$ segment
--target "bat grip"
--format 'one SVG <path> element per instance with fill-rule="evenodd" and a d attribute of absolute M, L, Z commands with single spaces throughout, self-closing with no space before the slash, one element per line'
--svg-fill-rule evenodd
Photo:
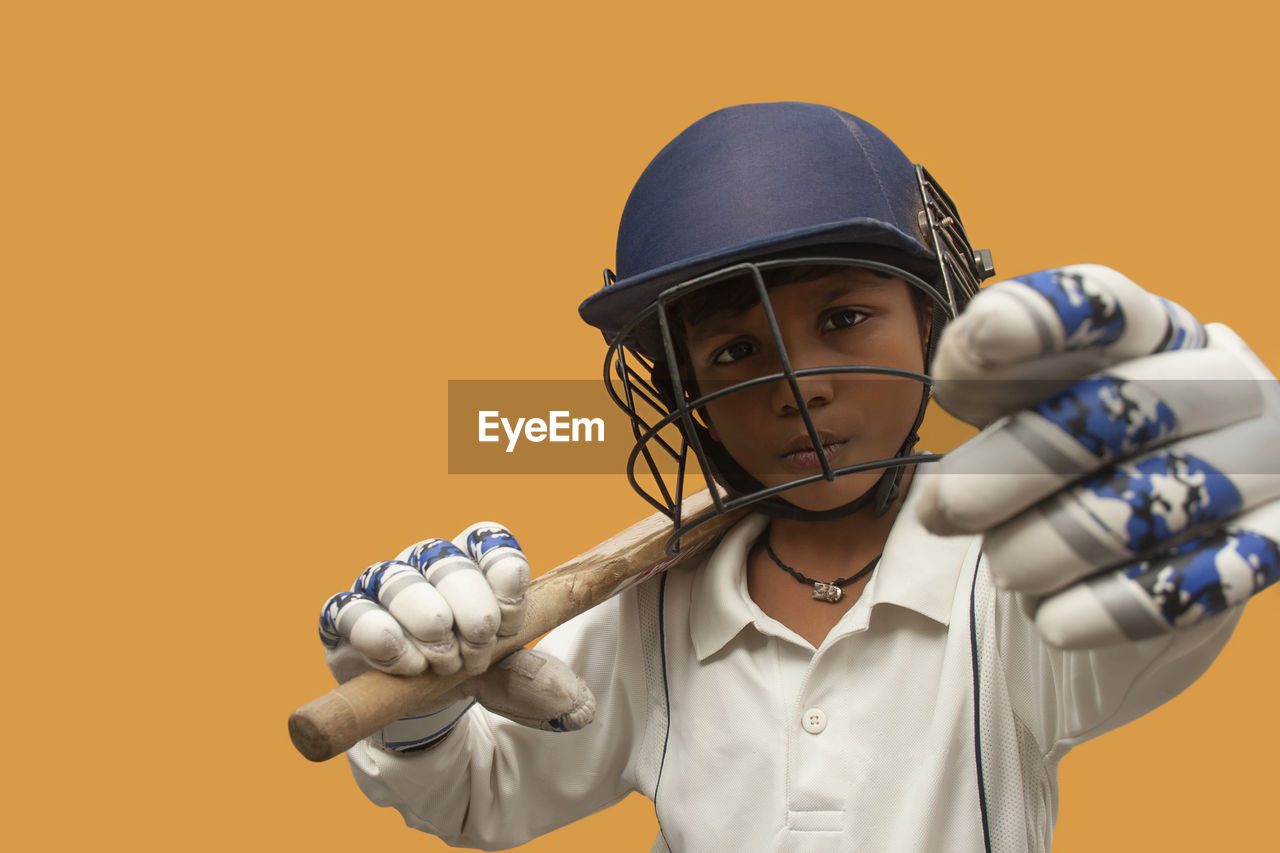
<path fill-rule="evenodd" d="M 430 672 L 414 676 L 398 676 L 370 669 L 296 709 L 289 717 L 288 730 L 295 748 L 307 759 L 317 762 L 325 761 L 346 751 L 360 741 L 468 680 L 472 675 L 464 671 L 443 675 Z M 526 628 L 514 636 L 498 638 L 493 658 L 495 662 L 511 654 L 541 633 L 530 629 L 526 622 Z"/>

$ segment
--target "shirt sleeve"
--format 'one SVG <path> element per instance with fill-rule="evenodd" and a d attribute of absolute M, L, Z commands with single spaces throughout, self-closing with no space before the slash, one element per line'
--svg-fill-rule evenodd
<path fill-rule="evenodd" d="M 375 804 L 397 808 L 409 826 L 437 835 L 450 845 L 497 849 L 515 846 L 615 803 L 633 789 L 633 769 L 645 729 L 646 687 L 639 610 L 634 590 L 609 600 L 552 631 L 537 647 L 562 659 L 586 681 L 598 700 L 595 721 L 575 733 L 544 732 L 525 727 L 473 705 L 446 739 L 426 752 L 402 754 L 386 752 L 365 739 L 346 754 L 359 787 Z"/>
<path fill-rule="evenodd" d="M 1182 692 L 1206 671 L 1228 641 L 1242 613 L 1243 605 L 1212 617 L 1191 628 L 1155 638 L 1089 650 L 1064 650 L 1046 645 L 1012 593 L 999 591 L 994 602 L 998 631 L 998 649 L 1004 665 L 1014 714 L 1034 733 L 1044 754 L 1059 756 L 1077 744 L 1125 724 L 1150 711 Z"/>

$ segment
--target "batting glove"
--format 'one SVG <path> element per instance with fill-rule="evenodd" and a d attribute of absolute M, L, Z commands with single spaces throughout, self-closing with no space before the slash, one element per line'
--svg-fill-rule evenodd
<path fill-rule="evenodd" d="M 952 414 L 984 429 L 920 477 L 920 518 L 936 534 L 982 533 L 990 571 L 997 586 L 1019 592 L 1046 640 L 1059 647 L 1082 648 L 1150 637 L 1187 627 L 1243 601 L 1280 578 L 1280 474 L 1275 442 L 1280 410 L 1275 378 L 1237 335 L 1221 324 L 1200 325 L 1189 313 L 1103 266 L 1083 265 L 1050 270 L 986 287 L 944 334 L 934 365 L 936 399 Z"/>
<path fill-rule="evenodd" d="M 319 628 L 328 666 L 340 684 L 372 668 L 396 675 L 416 675 L 430 670 L 445 675 L 462 670 L 477 675 L 435 701 L 387 727 L 374 737 L 375 745 L 404 752 L 433 746 L 448 734 L 473 701 L 522 724 L 546 730 L 570 731 L 588 724 L 594 713 L 595 699 L 583 681 L 558 659 L 534 650 L 519 650 L 489 669 L 497 637 L 517 634 L 525 620 L 525 593 L 530 581 L 529 564 L 514 537 L 500 525 L 481 521 L 452 540 L 428 539 L 409 547 L 394 560 L 375 563 L 362 572 L 350 590 L 331 596 L 322 609 Z"/>

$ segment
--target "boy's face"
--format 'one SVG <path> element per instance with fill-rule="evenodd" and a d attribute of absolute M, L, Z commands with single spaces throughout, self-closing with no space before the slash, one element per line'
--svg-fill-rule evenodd
<path fill-rule="evenodd" d="M 865 269 L 849 267 L 806 281 L 778 286 L 768 293 L 793 369 L 854 365 L 902 368 L 923 373 L 926 318 L 921 316 L 909 286 L 902 279 L 881 277 Z M 826 374 L 796 378 L 832 469 L 896 455 L 913 424 L 924 392 L 918 381 L 874 374 Z M 789 384 L 779 381 L 726 395 L 706 406 L 702 413 L 712 434 L 747 472 L 769 487 L 822 471 Z M 685 324 L 692 372 L 702 394 L 782 369 L 764 309 L 758 303 L 744 311 L 715 313 L 694 324 Z M 804 509 L 818 511 L 845 505 L 870 489 L 884 472 L 875 470 L 810 484 L 784 493 L 785 500 Z"/>

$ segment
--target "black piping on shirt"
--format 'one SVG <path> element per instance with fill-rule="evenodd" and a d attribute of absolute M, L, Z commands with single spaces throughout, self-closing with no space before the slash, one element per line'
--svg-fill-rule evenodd
<path fill-rule="evenodd" d="M 666 708 L 666 730 L 664 734 L 664 743 L 654 790 L 654 805 L 656 814 L 657 806 L 658 792 L 665 763 L 670 731 L 670 703 L 665 646 L 665 590 L 668 576 L 664 573 L 660 578 L 658 613 L 659 645 L 661 657 L 664 697 Z M 671 849 L 659 820 L 659 833 L 668 849 Z"/>
<path fill-rule="evenodd" d="M 976 583 L 981 562 L 981 552 L 975 567 L 970 599 L 970 632 L 973 684 L 973 707 L 975 758 L 985 852 L 990 853 L 992 850 L 983 770 L 981 736 L 980 706 L 980 674 L 978 656 L 978 645 L 976 623 Z"/>

